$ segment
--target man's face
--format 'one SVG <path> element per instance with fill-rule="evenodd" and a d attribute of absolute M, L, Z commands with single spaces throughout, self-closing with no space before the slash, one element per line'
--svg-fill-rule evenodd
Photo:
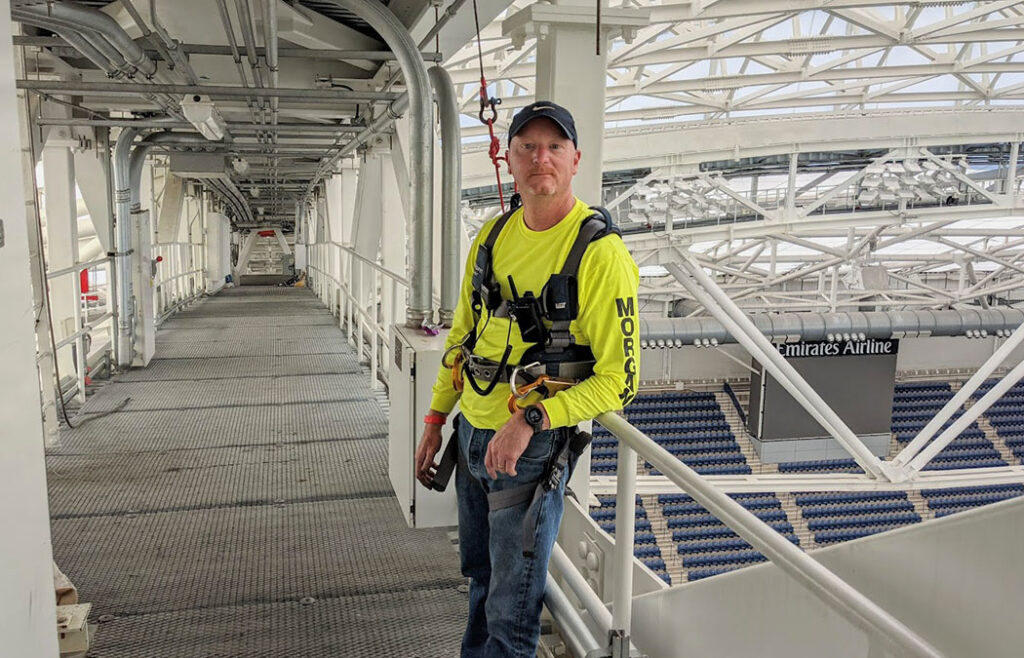
<path fill-rule="evenodd" d="M 555 122 L 545 117 L 539 117 L 529 122 L 512 138 L 508 154 L 510 170 L 523 197 L 558 197 L 571 191 L 571 179 L 577 172 L 581 153 L 561 130 Z"/>

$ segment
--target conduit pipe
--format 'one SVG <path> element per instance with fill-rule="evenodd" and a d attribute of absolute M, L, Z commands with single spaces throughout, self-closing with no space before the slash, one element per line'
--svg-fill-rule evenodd
<path fill-rule="evenodd" d="M 132 337 L 132 324 L 133 310 L 131 306 L 133 288 L 129 256 L 131 251 L 132 241 L 130 217 L 131 213 L 131 197 L 129 168 L 132 143 L 138 134 L 136 130 L 130 128 L 122 131 L 119 136 L 114 150 L 115 198 L 116 205 L 117 239 L 116 255 L 119 299 L 118 304 L 118 367 L 128 367 L 133 362 Z"/>
<path fill-rule="evenodd" d="M 278 38 L 278 18 L 276 8 L 276 0 L 267 0 L 262 4 L 265 48 L 265 61 L 270 74 L 270 85 L 272 89 L 277 89 L 279 84 Z M 270 137 L 272 143 L 276 146 L 278 142 L 278 136 L 276 128 L 279 120 L 279 97 L 272 97 L 270 102 L 271 112 L 271 124 L 274 128 Z M 280 159 L 276 155 L 272 160 L 272 182 L 276 184 L 276 170 Z"/>
<path fill-rule="evenodd" d="M 419 48 L 422 49 L 428 46 L 430 42 L 456 14 L 461 7 L 468 0 L 454 0 L 439 18 L 435 24 L 419 43 Z M 382 89 L 390 89 L 402 74 L 401 70 L 394 72 L 384 85 Z"/>
<path fill-rule="evenodd" d="M 410 287 L 406 317 L 406 325 L 417 327 L 432 318 L 432 253 L 433 161 L 432 108 L 429 78 L 419 50 L 405 27 L 389 10 L 379 3 L 362 0 L 330 0 L 331 4 L 350 11 L 369 24 L 395 53 L 407 83 L 408 104 L 411 109 L 410 149 L 411 222 L 408 236 L 411 247 L 409 251 L 409 275 Z M 398 115 L 400 104 L 397 100 L 360 136 L 364 142 L 374 131 L 373 126 L 385 125 Z M 355 150 L 358 145 L 350 141 L 321 171 L 321 177 L 333 167 L 334 162 Z M 305 193 L 308 198 L 320 177 L 311 182 Z"/>
<path fill-rule="evenodd" d="M 236 66 L 241 84 L 243 88 L 249 88 L 249 83 L 247 79 L 235 36 L 233 27 L 227 7 L 226 0 L 217 0 L 217 4 L 222 25 L 226 34 L 232 58 Z M 245 99 L 253 124 L 257 124 L 256 110 L 256 106 L 252 98 L 248 96 Z"/>
<path fill-rule="evenodd" d="M 261 88 L 265 87 L 256 50 L 256 46 L 248 0 L 235 0 L 235 4 L 246 52 L 255 86 Z M 261 121 L 265 122 L 265 117 L 263 116 L 264 104 L 263 98 L 259 98 L 258 102 L 261 114 Z"/>
<path fill-rule="evenodd" d="M 52 30 L 103 70 L 109 77 L 118 78 L 134 75 L 137 69 L 128 64 L 117 50 L 100 35 L 90 31 L 84 31 L 70 22 L 30 13 L 18 8 L 12 8 L 11 15 L 13 19 L 23 23 Z"/>
<path fill-rule="evenodd" d="M 460 289 L 460 209 L 459 200 L 461 189 L 461 135 L 458 105 L 452 80 L 445 68 L 434 65 L 428 72 L 436 96 L 441 127 L 442 157 L 441 244 L 441 275 L 439 321 L 444 327 L 451 327 Z"/>
<path fill-rule="evenodd" d="M 759 332 L 772 339 L 811 341 L 826 341 L 830 335 L 835 339 L 842 339 L 844 334 L 855 335 L 864 334 L 864 338 L 885 339 L 904 336 L 966 336 L 968 331 L 996 335 L 999 331 L 1009 333 L 1024 323 L 1024 310 L 1005 308 L 977 309 L 883 311 L 839 313 L 811 313 L 759 314 L 748 316 Z M 715 341 L 719 344 L 736 343 L 737 339 L 718 320 L 709 317 L 693 318 L 648 318 L 641 316 L 638 322 L 641 340 L 653 347 L 655 343 L 669 347 L 691 346 L 697 341 Z"/>
<path fill-rule="evenodd" d="M 157 70 L 156 65 L 113 18 L 103 12 L 71 2 L 55 2 L 40 6 L 22 6 L 19 11 L 35 15 L 42 18 L 51 18 L 67 22 L 81 30 L 90 30 L 100 34 L 112 44 L 128 63 L 135 67 L 146 76 L 153 76 Z"/>
<path fill-rule="evenodd" d="M 34 16 L 20 12 L 12 7 L 11 14 L 13 19 L 22 23 L 51 30 L 63 39 L 72 47 L 101 70 L 110 78 L 119 77 L 124 74 L 102 53 L 81 35 L 73 31 L 38 19 Z"/>
<path fill-rule="evenodd" d="M 166 82 L 167 78 L 114 20 L 102 12 L 70 3 L 63 3 L 44 7 L 27 7 L 12 8 L 12 19 L 58 31 L 65 36 L 69 33 L 76 34 L 80 52 L 87 52 L 81 48 L 83 40 L 92 51 L 100 53 L 120 74 L 111 77 L 132 77 L 140 71 L 159 82 Z M 151 92 L 147 89 L 140 89 L 139 93 L 161 107 L 172 116 L 182 118 L 177 108 L 177 99 L 166 96 L 161 100 L 155 91 Z M 140 66 L 136 55 L 141 55 L 147 64 Z M 92 20 L 77 20 L 73 14 L 79 14 Z M 106 66 L 100 66 L 111 75 Z M 56 11 L 58 6 L 65 9 Z"/>
<path fill-rule="evenodd" d="M 198 84 L 199 80 L 191 66 L 189 60 L 182 52 L 177 42 L 171 37 L 167 31 L 159 21 L 157 13 L 155 0 L 150 0 L 150 16 L 153 27 L 156 32 L 165 45 L 171 59 L 175 66 L 179 67 L 183 70 L 186 81 L 191 84 Z M 125 5 L 131 5 L 130 0 L 125 0 Z M 134 7 L 130 10 L 134 13 Z"/>

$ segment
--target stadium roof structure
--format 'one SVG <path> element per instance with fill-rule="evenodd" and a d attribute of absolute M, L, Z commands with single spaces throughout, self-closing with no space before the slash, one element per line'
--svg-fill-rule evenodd
<path fill-rule="evenodd" d="M 608 47 L 604 150 L 605 204 L 612 208 L 643 271 L 642 293 L 648 309 L 662 307 L 674 315 L 688 296 L 660 266 L 690 252 L 749 310 L 826 311 L 985 307 L 1019 302 L 1024 281 L 1024 226 L 1017 165 L 1024 103 L 1024 2 L 725 1 L 613 0 L 605 15 L 634 17 L 633 27 L 617 29 Z M 534 99 L 539 39 L 545 38 L 542 30 L 523 28 L 522 15 L 548 6 L 517 0 L 481 31 L 482 73 L 500 99 L 495 130 L 505 132 L 513 112 Z M 486 190 L 496 188 L 486 142 L 487 129 L 478 120 L 481 68 L 475 41 L 444 61 L 460 93 L 463 116 L 464 188 L 477 188 L 468 216 L 485 217 L 495 212 Z M 592 6 L 587 11 L 596 31 L 599 20 Z"/>

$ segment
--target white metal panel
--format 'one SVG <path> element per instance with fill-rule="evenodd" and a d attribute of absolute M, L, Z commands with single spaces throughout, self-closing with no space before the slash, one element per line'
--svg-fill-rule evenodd
<path fill-rule="evenodd" d="M 0 219 L 0 301 L 8 317 L 0 331 L 8 374 L 0 385 L 0 417 L 4 420 L 0 436 L 0 511 L 0 593 L 0 635 L 3 655 L 54 658 L 58 655 L 51 544 L 39 390 L 37 386 L 36 345 L 26 217 L 21 148 L 14 78 L 14 49 L 0 47 L 0 142 L 3 146 L 4 175 L 0 177 L 0 193 L 8 210 Z M 0 39 L 9 44 L 11 37 L 11 24 L 7 13 L 0 14 Z"/>
<path fill-rule="evenodd" d="M 430 409 L 433 384 L 436 378 L 447 332 L 443 331 L 439 336 L 429 336 L 421 330 L 394 324 L 391 329 L 394 340 L 389 378 L 390 398 L 389 431 L 389 476 L 404 517 L 411 527 L 420 528 L 457 525 L 454 473 L 445 492 L 438 492 L 424 488 L 414 479 L 414 456 L 423 428 L 422 419 Z M 444 447 L 451 438 L 451 422 L 444 429 Z M 457 408 L 449 417 L 454 418 Z M 439 453 L 435 461 L 441 460 Z"/>
<path fill-rule="evenodd" d="M 1016 499 L 813 552 L 815 558 L 952 658 L 962 656 L 1017 657 L 1024 642 L 1024 627 L 1019 622 L 1019 612 L 1024 604 L 1024 571 L 1020 563 L 1020 546 L 1024 545 L 1024 500 Z M 634 642 L 652 658 L 675 656 L 764 656 L 862 658 L 885 655 L 872 652 L 870 638 L 769 563 L 636 598 L 633 603 Z"/>

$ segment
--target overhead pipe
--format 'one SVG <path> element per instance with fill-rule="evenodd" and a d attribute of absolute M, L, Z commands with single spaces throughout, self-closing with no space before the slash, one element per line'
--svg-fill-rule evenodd
<path fill-rule="evenodd" d="M 132 0 L 122 0 L 122 4 L 133 20 L 144 38 L 151 42 L 157 50 L 160 57 L 167 62 L 171 62 L 172 58 L 170 53 L 159 39 L 154 39 L 152 32 L 135 7 Z"/>
<path fill-rule="evenodd" d="M 41 27 L 52 31 L 63 39 L 72 47 L 111 78 L 123 76 L 124 72 L 117 68 L 112 61 L 88 41 L 85 37 L 74 31 L 41 20 L 30 14 L 20 12 L 15 8 L 11 8 L 11 14 L 13 19 L 19 22 L 37 27 Z"/>
<path fill-rule="evenodd" d="M 814 312 L 774 314 L 762 313 L 749 316 L 759 332 L 772 339 L 810 341 L 840 340 L 846 335 L 859 337 L 862 333 L 865 339 L 886 339 L 905 336 L 995 336 L 1001 332 L 1008 334 L 1024 323 L 1024 310 L 1001 307 L 984 309 L 920 310 L 835 313 L 818 313 Z M 689 318 L 651 318 L 641 316 L 638 321 L 640 340 L 650 346 L 678 347 L 689 346 L 705 340 L 719 344 L 736 343 L 737 339 L 718 320 L 709 317 Z"/>
<path fill-rule="evenodd" d="M 66 40 L 72 46 L 98 66 L 110 77 L 118 78 L 135 75 L 137 68 L 130 65 L 117 50 L 101 35 L 89 30 L 83 30 L 70 21 L 47 17 L 26 11 L 22 8 L 11 8 L 11 15 L 14 20 L 53 31 Z"/>
<path fill-rule="evenodd" d="M 22 6 L 18 10 L 44 18 L 51 18 L 69 22 L 80 30 L 90 30 L 99 33 L 113 45 L 129 64 L 135 67 L 146 76 L 153 76 L 157 70 L 155 62 L 148 57 L 143 50 L 121 27 L 113 18 L 101 11 L 66 1 L 36 6 Z"/>
<path fill-rule="evenodd" d="M 256 46 L 248 0 L 234 0 L 247 56 L 255 85 L 258 89 L 266 86 L 263 80 L 261 69 L 256 51 Z M 264 99 L 257 97 L 258 105 L 260 111 L 261 123 L 265 123 L 265 117 L 263 113 L 265 109 Z"/>
<path fill-rule="evenodd" d="M 160 22 L 157 13 L 155 0 L 150 0 L 150 17 L 153 27 L 160 39 L 165 45 L 166 50 L 168 51 L 171 59 L 175 66 L 182 69 L 184 77 L 189 84 L 198 84 L 199 80 L 188 59 L 182 52 L 178 44 L 169 34 Z M 131 0 L 125 0 L 124 4 L 131 5 Z"/>
<path fill-rule="evenodd" d="M 115 198 L 116 206 L 117 242 L 115 255 L 117 266 L 119 300 L 118 305 L 118 367 L 129 367 L 133 360 L 132 339 L 132 328 L 133 310 L 132 306 L 133 288 L 129 256 L 132 244 L 131 225 L 131 197 L 129 168 L 132 143 L 138 134 L 137 130 L 129 128 L 120 133 L 114 150 Z"/>
<path fill-rule="evenodd" d="M 165 74 L 157 69 L 156 64 L 134 42 L 118 24 L 103 12 L 66 2 L 58 5 L 49 5 L 45 7 L 24 7 L 12 8 L 12 18 L 21 21 L 56 31 L 60 30 L 62 34 L 73 33 L 88 43 L 92 50 L 98 53 L 121 73 L 112 77 L 132 77 L 140 71 L 158 82 L 168 82 Z M 183 118 L 178 108 L 178 100 L 164 94 L 162 99 L 158 97 L 159 91 L 141 88 L 136 91 L 158 105 L 169 114 L 178 118 Z"/>
<path fill-rule="evenodd" d="M 278 36 L 278 18 L 276 8 L 276 0 L 267 0 L 262 4 L 265 50 L 265 61 L 270 74 L 270 85 L 272 89 L 277 89 L 279 85 Z M 279 101 L 278 97 L 272 97 L 270 102 L 271 110 L 271 123 L 273 130 L 270 141 L 276 146 L 278 142 L 277 128 L 279 119 Z M 272 166 L 275 171 L 280 160 L 275 156 L 272 162 Z M 276 172 L 272 177 L 272 182 L 276 184 Z"/>
<path fill-rule="evenodd" d="M 217 0 L 217 4 L 220 17 L 228 42 L 231 55 L 236 66 L 242 87 L 248 89 L 249 85 L 234 32 L 234 28 L 229 15 L 226 0 Z M 246 96 L 245 101 L 250 113 L 250 116 L 253 124 L 257 124 L 256 109 L 255 102 L 251 96 Z"/>
<path fill-rule="evenodd" d="M 461 145 L 460 114 L 452 80 L 447 71 L 441 66 L 435 66 L 427 70 L 436 96 L 441 127 L 442 159 L 441 242 L 441 276 L 439 322 L 446 327 L 451 327 L 460 290 L 460 237 Z"/>
<path fill-rule="evenodd" d="M 406 313 L 406 325 L 418 327 L 432 318 L 432 251 L 433 157 L 432 108 L 429 77 L 418 48 L 405 26 L 382 4 L 362 0 L 330 0 L 331 4 L 354 13 L 376 31 L 396 55 L 407 82 L 408 105 L 411 109 L 410 166 L 411 223 L 409 233 L 409 274 L 410 288 Z M 373 122 L 378 129 L 395 118 L 401 103 L 394 101 L 386 113 Z M 321 171 L 321 177 L 332 168 L 334 162 L 355 150 L 357 146 L 350 142 Z M 306 197 L 310 196 L 314 187 L 319 183 L 319 177 L 307 187 Z M 365 141 L 372 134 L 369 130 L 359 134 Z"/>
<path fill-rule="evenodd" d="M 309 102 L 388 102 L 397 98 L 398 94 L 390 92 L 364 91 L 352 91 L 336 89 L 299 89 L 295 88 L 263 89 L 258 90 L 222 85 L 204 85 L 158 84 L 45 80 L 18 79 L 16 83 L 17 88 L 22 89 L 69 94 L 135 94 L 151 92 L 177 95 L 200 94 L 228 98 L 236 98 L 250 96 L 275 96 Z"/>
<path fill-rule="evenodd" d="M 427 46 L 430 42 L 456 14 L 461 7 L 468 0 L 454 0 L 438 19 L 434 26 L 428 32 L 419 43 L 419 48 L 422 49 Z M 386 90 L 391 88 L 403 72 L 400 70 L 394 72 L 382 88 Z"/>

